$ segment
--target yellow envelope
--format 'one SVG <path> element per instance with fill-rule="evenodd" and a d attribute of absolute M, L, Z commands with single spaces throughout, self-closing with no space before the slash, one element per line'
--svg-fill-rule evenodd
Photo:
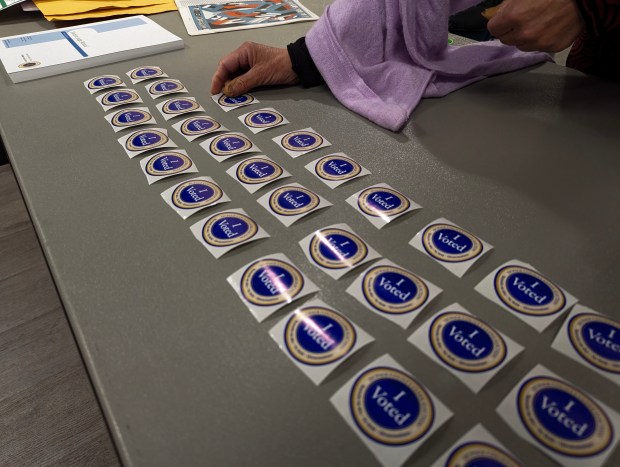
<path fill-rule="evenodd" d="M 51 21 L 74 20 L 105 17 L 121 15 L 144 14 L 151 14 L 169 11 L 173 11 L 177 9 L 174 0 L 121 0 L 117 1 L 109 0 L 95 0 L 83 1 L 61 0 L 35 0 L 35 3 L 42 12 L 47 20 Z"/>

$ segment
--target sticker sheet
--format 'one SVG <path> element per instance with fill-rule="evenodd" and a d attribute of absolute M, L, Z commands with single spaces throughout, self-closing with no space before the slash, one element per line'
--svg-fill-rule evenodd
<path fill-rule="evenodd" d="M 155 124 L 157 123 L 147 107 L 133 107 L 131 108 L 125 108 L 104 116 L 115 132 L 119 132 L 123 130 L 137 126 L 149 124 Z"/>
<path fill-rule="evenodd" d="M 408 328 L 419 315 L 442 291 L 439 287 L 415 274 L 386 259 L 382 259 L 367 269 L 351 283 L 346 292 L 372 312 L 395 323 L 404 329 Z"/>
<path fill-rule="evenodd" d="M 595 371 L 620 386 L 620 322 L 610 318 L 582 305 L 577 304 L 568 316 L 559 331 L 552 345 L 554 349 Z"/>
<path fill-rule="evenodd" d="M 208 139 L 200 144 L 201 147 L 214 158 L 219 161 L 223 161 L 236 156 L 243 154 L 255 152 L 260 152 L 260 149 L 248 138 L 244 134 L 235 132 L 228 132 Z"/>
<path fill-rule="evenodd" d="M 256 134 L 265 130 L 288 124 L 289 122 L 282 114 L 273 108 L 265 108 L 257 110 L 242 115 L 238 118 L 252 133 Z"/>
<path fill-rule="evenodd" d="M 568 293 L 528 264 L 515 259 L 504 264 L 491 273 L 476 286 L 475 290 L 508 311 L 540 332 L 544 331 L 555 320 L 576 303 L 577 299 Z"/>
<path fill-rule="evenodd" d="M 135 84 L 147 80 L 158 78 L 169 77 L 159 66 L 143 66 L 132 69 L 126 73 L 130 78 L 133 84 Z"/>
<path fill-rule="evenodd" d="M 421 206 L 414 202 L 406 196 L 385 183 L 375 185 L 371 186 L 352 195 L 346 200 L 353 208 L 359 212 L 376 227 L 380 229 L 392 221 L 400 217 L 409 212 L 421 209 Z"/>
<path fill-rule="evenodd" d="M 242 107 L 255 104 L 261 102 L 250 94 L 246 94 L 236 97 L 229 97 L 221 93 L 212 96 L 213 101 L 223 110 L 226 112 Z"/>
<path fill-rule="evenodd" d="M 149 82 L 145 87 L 146 91 L 147 91 L 151 98 L 155 99 L 164 96 L 177 93 L 186 93 L 188 92 L 184 85 L 180 81 L 175 79 L 166 78 L 164 79 L 159 79 L 153 82 Z"/>
<path fill-rule="evenodd" d="M 320 180 L 332 189 L 357 178 L 368 175 L 372 173 L 344 153 L 339 152 L 321 158 L 306 165 L 305 167 Z"/>
<path fill-rule="evenodd" d="M 270 316 L 288 304 L 319 291 L 318 287 L 285 255 L 281 253 L 275 253 L 260 258 L 243 267 L 227 278 L 228 282 L 233 288 L 257 321 L 262 322 Z"/>
<path fill-rule="evenodd" d="M 556 375 L 541 365 L 537 366 L 527 374 L 498 406 L 497 412 L 514 431 L 519 436 L 536 447 L 561 465 L 568 467 L 597 467 L 602 465 L 617 446 L 620 424 L 620 415 L 606 405 Z"/>
<path fill-rule="evenodd" d="M 207 208 L 215 206 L 230 201 L 230 199 L 213 179 L 207 176 L 203 176 L 184 181 L 175 185 L 161 193 L 162 197 L 167 204 L 185 220 L 194 214 Z"/>
<path fill-rule="evenodd" d="M 270 335 L 289 359 L 307 376 L 317 385 L 321 384 L 336 368 L 360 349 L 375 340 L 340 312 L 329 306 L 320 300 L 311 300 L 291 313 L 274 326 L 270 331 Z"/>
<path fill-rule="evenodd" d="M 293 131 L 277 137 L 273 138 L 273 141 L 285 151 L 291 157 L 296 158 L 321 148 L 331 146 L 331 143 L 311 128 L 311 127 L 296 131 Z"/>
<path fill-rule="evenodd" d="M 379 461 L 384 466 L 399 467 L 437 430 L 452 416 L 451 411 L 436 397 L 390 356 L 386 354 L 365 367 L 332 396 L 331 402 L 350 427 Z"/>
<path fill-rule="evenodd" d="M 95 96 L 95 98 L 105 111 L 107 111 L 119 106 L 130 104 L 143 103 L 143 101 L 136 91 L 128 88 L 116 88 Z"/>
<path fill-rule="evenodd" d="M 429 224 L 416 234 L 409 244 L 431 258 L 457 276 L 461 277 L 478 261 L 487 253 L 492 250 L 492 246 L 475 235 L 444 218 L 440 218 Z"/>
<path fill-rule="evenodd" d="M 103 75 L 95 77 L 84 82 L 84 85 L 90 94 L 94 94 L 100 91 L 112 88 L 121 87 L 126 86 L 120 77 L 116 75 Z"/>
<path fill-rule="evenodd" d="M 436 363 L 447 369 L 475 393 L 479 392 L 498 372 L 523 350 L 522 346 L 472 314 L 457 303 L 445 308 L 428 320 L 409 337 L 408 341 L 419 349 Z"/>
<path fill-rule="evenodd" d="M 149 185 L 161 180 L 177 175 L 198 172 L 197 168 L 185 150 L 177 149 L 159 152 L 141 160 L 140 165 L 147 179 Z"/>
<path fill-rule="evenodd" d="M 118 141 L 124 149 L 129 158 L 133 158 L 147 152 L 155 149 L 172 148 L 176 148 L 177 146 L 168 136 L 167 130 L 163 128 L 150 128 L 135 131 L 118 139 Z"/>
<path fill-rule="evenodd" d="M 175 130 L 185 137 L 188 141 L 192 141 L 200 137 L 218 132 L 230 131 L 213 118 L 205 115 L 200 115 L 189 117 L 174 124 L 172 126 Z"/>
<path fill-rule="evenodd" d="M 363 240 L 346 224 L 335 224 L 318 230 L 303 239 L 298 243 L 311 263 L 335 279 L 339 279 L 349 272 L 367 262 L 380 258 L 379 254 Z"/>
<path fill-rule="evenodd" d="M 256 201 L 287 227 L 291 225 L 298 220 L 311 213 L 333 205 L 331 203 L 319 195 L 297 183 L 292 183 L 276 188 L 261 197 Z"/>
<path fill-rule="evenodd" d="M 176 98 L 171 98 L 155 105 L 160 112 L 165 120 L 169 120 L 180 115 L 197 112 L 204 112 L 204 110 L 194 97 L 174 97 Z"/>
<path fill-rule="evenodd" d="M 290 177 L 292 175 L 273 160 L 266 156 L 255 156 L 244 160 L 230 168 L 227 173 L 241 184 L 249 193 L 254 193 L 264 186 L 277 180 Z"/>

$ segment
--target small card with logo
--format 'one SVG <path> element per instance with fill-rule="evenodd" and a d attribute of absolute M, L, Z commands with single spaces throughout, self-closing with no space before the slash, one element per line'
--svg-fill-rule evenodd
<path fill-rule="evenodd" d="M 576 303 L 577 299 L 568 293 L 528 264 L 517 260 L 513 260 L 504 264 L 491 273 L 476 286 L 475 290 L 490 300 L 494 302 L 540 332 L 542 332 L 553 322 Z"/>
<path fill-rule="evenodd" d="M 287 227 L 308 214 L 333 205 L 331 203 L 319 195 L 297 183 L 292 183 L 273 190 L 259 198 L 257 202 L 266 209 Z"/>
<path fill-rule="evenodd" d="M 189 141 L 192 141 L 202 136 L 218 132 L 230 131 L 210 116 L 203 115 L 192 116 L 174 124 L 171 126 Z"/>
<path fill-rule="evenodd" d="M 419 349 L 434 361 L 447 369 L 459 379 L 475 393 L 479 392 L 498 372 L 523 350 L 522 346 L 473 315 L 459 304 L 455 303 L 442 310 L 424 323 L 411 335 L 408 341 Z"/>
<path fill-rule="evenodd" d="M 167 148 L 176 148 L 176 145 L 168 136 L 167 130 L 163 128 L 147 128 L 149 129 L 138 130 L 133 132 L 118 139 L 119 144 L 124 148 L 129 158 L 133 158 L 151 150 Z"/>
<path fill-rule="evenodd" d="M 478 237 L 444 218 L 440 218 L 429 224 L 416 234 L 409 244 L 431 258 L 457 276 L 461 277 L 479 260 L 494 247 Z"/>
<path fill-rule="evenodd" d="M 488 431 L 479 423 L 464 435 L 437 460 L 431 467 L 448 467 L 465 466 L 472 467 L 476 466 L 517 467 L 524 465 L 509 451 Z"/>
<path fill-rule="evenodd" d="M 289 303 L 319 291 L 318 287 L 298 268 L 294 265 L 288 257 L 281 253 L 277 253 L 260 258 L 245 266 L 227 278 L 228 283 L 232 286 L 258 322 L 263 321 Z"/>
<path fill-rule="evenodd" d="M 315 385 L 319 385 L 341 364 L 361 348 L 375 340 L 342 314 L 318 299 L 313 299 L 291 313 L 274 326 L 270 331 L 271 336 L 286 355 L 302 372 L 312 380 Z"/>
<path fill-rule="evenodd" d="M 379 253 L 371 247 L 363 240 L 346 224 L 335 224 L 316 231 L 303 239 L 298 243 L 311 263 L 335 279 L 338 279 L 361 265 L 381 257 Z"/>
<path fill-rule="evenodd" d="M 163 200 L 184 219 L 185 219 L 202 210 L 226 202 L 230 202 L 230 199 L 211 177 L 204 176 L 190 179 L 175 185 L 161 193 Z"/>
<path fill-rule="evenodd" d="M 430 436 L 452 417 L 452 412 L 435 396 L 390 356 L 386 354 L 365 367 L 332 396 L 331 402 L 350 427 L 379 461 L 384 466 L 399 467 L 418 449 L 423 445 Z"/>
<path fill-rule="evenodd" d="M 277 144 L 289 155 L 293 158 L 296 158 L 315 150 L 325 147 L 331 146 L 331 143 L 311 128 L 306 128 L 301 130 L 290 132 L 272 139 Z"/>
<path fill-rule="evenodd" d="M 186 93 L 188 92 L 184 85 L 178 80 L 167 78 L 159 79 L 153 82 L 148 83 L 145 88 L 151 98 L 155 99 L 164 96 L 177 93 Z"/>
<path fill-rule="evenodd" d="M 258 103 L 261 102 L 250 94 L 246 94 L 236 97 L 230 97 L 226 96 L 222 93 L 211 96 L 213 100 L 223 111 L 228 112 L 237 108 Z"/>
<path fill-rule="evenodd" d="M 380 229 L 397 218 L 409 212 L 423 208 L 404 195 L 387 184 L 383 183 L 371 186 L 352 195 L 345 201 L 365 217 L 376 227 Z"/>
<path fill-rule="evenodd" d="M 195 237 L 199 240 L 216 259 L 220 257 L 229 251 L 241 245 L 260 239 L 271 236 L 263 229 L 242 209 L 231 209 L 231 210 L 220 212 L 198 222 L 192 225 L 190 228 Z"/>
<path fill-rule="evenodd" d="M 116 75 L 104 75 L 95 77 L 84 82 L 84 85 L 90 94 L 94 94 L 102 90 L 113 88 L 126 86 L 120 77 Z"/>
<path fill-rule="evenodd" d="M 580 304 L 576 304 L 559 331 L 552 345 L 553 348 L 574 360 L 588 367 L 620 386 L 620 322 L 612 319 Z"/>
<path fill-rule="evenodd" d="M 305 168 L 315 175 L 320 180 L 332 189 L 333 189 L 347 182 L 363 176 L 369 175 L 371 172 L 343 153 L 339 152 L 321 158 L 306 165 Z"/>
<path fill-rule="evenodd" d="M 369 310 L 395 323 L 404 329 L 408 328 L 414 320 L 443 290 L 432 283 L 386 259 L 382 259 L 366 270 L 354 280 L 346 291 Z"/>
<path fill-rule="evenodd" d="M 597 467 L 603 465 L 618 444 L 618 431 L 620 427 L 620 415 L 609 407 L 584 391 L 561 378 L 541 365 L 537 366 L 527 374 L 497 407 L 497 412 L 514 431 L 519 436 L 536 447 L 561 465 L 568 467 Z"/>
<path fill-rule="evenodd" d="M 247 153 L 260 152 L 260 149 L 248 138 L 244 134 L 235 132 L 228 132 L 208 139 L 200 144 L 203 149 L 209 153 L 212 157 L 221 162 L 232 157 Z"/>
<path fill-rule="evenodd" d="M 143 101 L 136 91 L 128 88 L 115 88 L 94 97 L 106 112 L 107 111 L 116 107 L 123 105 L 139 103 L 143 103 Z"/>
<path fill-rule="evenodd" d="M 180 115 L 197 112 L 204 112 L 203 107 L 198 103 L 194 97 L 179 97 L 166 100 L 155 105 L 166 120 L 169 120 Z"/>
<path fill-rule="evenodd" d="M 176 149 L 159 152 L 149 157 L 145 158 L 140 161 L 141 168 L 146 176 L 149 185 L 161 180 L 177 175 L 198 172 L 197 168 L 185 150 Z"/>
<path fill-rule="evenodd" d="M 264 108 L 247 113 L 237 118 L 253 133 L 256 134 L 265 130 L 290 123 L 282 114 L 273 108 Z"/>
<path fill-rule="evenodd" d="M 264 186 L 276 180 L 290 177 L 292 175 L 273 160 L 266 156 L 255 156 L 250 158 L 246 159 L 230 168 L 227 173 L 241 184 L 249 193 L 254 193 Z"/>
<path fill-rule="evenodd" d="M 104 117 L 112 127 L 115 132 L 119 132 L 128 128 L 148 124 L 156 124 L 155 119 L 147 107 L 134 107 L 130 108 L 126 108 L 106 115 Z"/>
<path fill-rule="evenodd" d="M 133 69 L 127 72 L 127 74 L 130 78 L 133 84 L 135 84 L 147 80 L 158 78 L 168 77 L 168 75 L 162 71 L 162 69 L 158 66 L 142 66 Z"/>

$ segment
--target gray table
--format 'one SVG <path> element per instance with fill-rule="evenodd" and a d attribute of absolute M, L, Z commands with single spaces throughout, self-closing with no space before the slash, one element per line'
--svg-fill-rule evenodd
<path fill-rule="evenodd" d="M 551 463 L 545 455 L 516 436 L 495 413 L 495 407 L 526 372 L 539 362 L 620 411 L 617 386 L 549 348 L 562 319 L 541 335 L 472 290 L 493 268 L 514 257 L 530 263 L 592 308 L 620 319 L 619 216 L 620 87 L 550 64 L 489 79 L 443 98 L 423 101 L 402 133 L 386 132 L 342 107 L 324 87 L 305 90 L 297 87 L 256 91 L 262 105 L 276 107 L 293 123 L 255 136 L 251 140 L 292 173 L 295 179 L 330 200 L 335 205 L 287 229 L 255 202 L 258 195 L 250 195 L 224 172 L 233 162 L 220 164 L 170 130 L 174 141 L 194 158 L 201 174 L 214 177 L 233 200 L 227 207 L 244 207 L 272 236 L 216 260 L 191 236 L 189 225 L 163 203 L 159 193 L 179 180 L 148 186 L 137 161 L 128 159 L 104 119 L 104 112 L 81 83 L 98 74 L 123 74 L 137 65 L 159 65 L 172 77 L 180 79 L 211 115 L 233 130 L 243 130 L 237 118 L 243 111 L 221 112 L 210 99 L 209 82 L 219 57 L 246 40 L 283 45 L 304 34 L 310 24 L 189 38 L 177 13 L 153 16 L 157 21 L 186 40 L 184 50 L 16 85 L 3 72 L 0 85 L 0 130 L 46 256 L 123 461 L 135 466 L 200 465 L 376 465 L 375 459 L 329 404 L 329 397 L 366 364 L 387 352 L 416 376 L 454 412 L 456 416 L 416 453 L 410 464 L 428 465 L 475 423 L 480 421 L 528 465 Z M 276 252 L 286 253 L 321 289 L 321 299 L 343 311 L 377 340 L 345 364 L 318 388 L 289 362 L 267 334 L 281 313 L 259 325 L 224 280 L 229 274 L 261 255 Z M 309 265 L 296 242 L 317 228 L 345 221 L 384 256 L 416 272 L 444 289 L 443 294 L 406 332 L 369 312 L 343 292 L 356 275 L 336 281 Z M 435 311 L 457 301 L 528 348 L 476 396 L 407 342 L 406 338 Z M 415 233 L 437 217 L 445 217 L 475 232 L 497 248 L 477 267 L 460 280 L 406 244 Z M 328 149 L 292 160 L 270 140 L 285 131 L 312 126 L 334 144 L 330 150 L 347 152 L 372 171 L 372 175 L 335 190 L 328 189 L 303 167 Z M 386 181 L 425 207 L 379 232 L 344 201 L 365 186 Z M 3 13 L 0 22 L 1 36 L 55 27 L 48 23 Z M 151 110 L 156 110 L 143 85 L 134 85 Z M 312 10 L 320 14 L 326 1 L 307 1 Z M 618 449 L 609 464 L 620 464 Z"/>

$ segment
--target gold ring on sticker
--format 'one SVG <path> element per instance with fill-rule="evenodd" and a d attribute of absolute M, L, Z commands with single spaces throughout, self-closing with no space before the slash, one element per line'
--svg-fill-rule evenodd
<path fill-rule="evenodd" d="M 240 281 L 242 295 L 249 302 L 255 305 L 262 306 L 271 306 L 283 303 L 289 303 L 300 293 L 304 286 L 304 281 L 303 276 L 298 269 L 286 262 L 276 259 L 269 258 L 258 261 L 250 265 L 244 272 Z"/>
<path fill-rule="evenodd" d="M 410 203 L 407 197 L 395 190 L 385 187 L 371 187 L 362 191 L 358 197 L 358 205 L 361 211 L 366 214 L 373 217 L 390 217 L 398 215 L 406 211 L 410 207 Z"/>
<path fill-rule="evenodd" d="M 376 442 L 390 446 L 400 446 L 409 444 L 421 438 L 428 433 L 434 421 L 434 408 L 431 398 L 424 388 L 410 376 L 399 370 L 387 367 L 378 367 L 368 370 L 358 377 L 352 387 L 350 395 L 350 408 L 352 417 L 356 424 L 365 435 Z"/>
<path fill-rule="evenodd" d="M 217 156 L 226 156 L 239 154 L 252 148 L 252 142 L 247 138 L 241 135 L 235 134 L 227 134 L 225 133 L 214 138 L 211 142 L 209 148 L 211 153 Z"/>
<path fill-rule="evenodd" d="M 307 152 L 315 149 L 321 146 L 324 141 L 320 135 L 314 132 L 306 131 L 296 131 L 284 135 L 281 141 L 281 145 L 285 148 L 292 151 L 300 151 Z"/>
<path fill-rule="evenodd" d="M 260 129 L 273 127 L 279 125 L 284 121 L 284 117 L 278 112 L 269 110 L 257 110 L 251 112 L 245 116 L 244 121 L 245 125 L 252 128 L 258 128 Z"/>
<path fill-rule="evenodd" d="M 482 242 L 475 236 L 469 232 L 459 227 L 449 224 L 433 224 L 424 231 L 422 238 L 423 245 L 427 253 L 437 260 L 445 262 L 461 262 L 470 260 L 480 255 L 483 250 Z"/>
<path fill-rule="evenodd" d="M 146 165 L 146 172 L 150 175 L 154 176 L 171 175 L 177 174 L 183 172 L 191 167 L 193 164 L 192 160 L 187 156 L 177 151 L 167 151 L 153 156 Z"/>
<path fill-rule="evenodd" d="M 218 104 L 223 107 L 234 107 L 251 104 L 255 99 L 254 97 L 248 94 L 245 94 L 240 96 L 232 98 L 225 95 L 220 96 L 218 100 Z"/>
<path fill-rule="evenodd" d="M 373 267 L 365 274 L 362 283 L 362 290 L 367 302 L 380 312 L 391 314 L 404 314 L 417 310 L 427 302 L 429 295 L 429 291 L 424 281 L 414 274 L 402 268 L 385 265 Z"/>
<path fill-rule="evenodd" d="M 181 125 L 180 130 L 183 135 L 192 136 L 200 135 L 210 133 L 220 128 L 221 124 L 212 118 L 204 116 L 201 116 L 188 119 Z"/>
<path fill-rule="evenodd" d="M 316 174 L 322 179 L 330 181 L 339 181 L 351 179 L 360 174 L 362 169 L 361 165 L 348 157 L 329 155 L 318 160 L 315 167 Z"/>
<path fill-rule="evenodd" d="M 344 269 L 353 267 L 363 261 L 368 256 L 368 249 L 364 241 L 354 234 L 345 230 L 337 228 L 323 229 L 315 233 L 309 245 L 309 251 L 312 259 L 320 266 L 329 269 Z"/>
<path fill-rule="evenodd" d="M 131 134 L 126 141 L 125 147 L 131 151 L 140 151 L 154 149 L 168 143 L 169 139 L 166 134 L 158 130 L 152 129 L 140 130 Z"/>
<path fill-rule="evenodd" d="M 104 89 L 109 87 L 123 85 L 123 81 L 117 76 L 113 75 L 104 75 L 97 77 L 90 80 L 87 85 L 88 89 L 96 90 Z"/>
<path fill-rule="evenodd" d="M 506 345 L 501 335 L 488 324 L 469 314 L 458 312 L 448 312 L 440 315 L 434 319 L 429 330 L 429 335 L 431 346 L 436 355 L 447 365 L 460 371 L 471 373 L 485 372 L 498 367 L 505 360 L 507 352 Z"/>
<path fill-rule="evenodd" d="M 132 71 L 130 77 L 133 79 L 149 79 L 158 77 L 164 74 L 162 70 L 158 67 L 141 67 Z"/>
<path fill-rule="evenodd" d="M 258 231 L 258 225 L 249 217 L 241 213 L 229 212 L 223 212 L 215 215 L 208 220 L 203 227 L 203 239 L 209 244 L 218 247 L 223 247 L 235 245 L 245 242 L 255 236 Z"/>
<path fill-rule="evenodd" d="M 162 95 L 175 92 L 181 91 L 185 89 L 184 85 L 180 81 L 172 79 L 163 79 L 156 81 L 149 85 L 148 92 L 153 95 Z"/>
<path fill-rule="evenodd" d="M 199 109 L 200 105 L 195 101 L 190 99 L 184 98 L 174 98 L 165 102 L 162 107 L 162 111 L 166 114 L 176 115 L 185 113 L 193 111 Z"/>
<path fill-rule="evenodd" d="M 262 158 L 251 158 L 240 163 L 236 170 L 236 175 L 239 181 L 248 184 L 264 184 L 273 181 L 280 177 L 283 173 L 283 168 L 273 161 Z"/>
<path fill-rule="evenodd" d="M 571 318 L 568 327 L 568 336 L 571 343 L 576 352 L 588 362 L 597 368 L 615 374 L 620 374 L 620 323 L 604 316 L 591 313 L 582 313 Z"/>
<path fill-rule="evenodd" d="M 579 457 L 588 457 L 600 454 L 608 448 L 613 438 L 613 428 L 609 419 L 600 406 L 586 394 L 567 383 L 551 377 L 540 376 L 531 378 L 522 385 L 517 396 L 518 413 L 525 427 L 534 438 L 545 447 L 566 456 Z"/>
<path fill-rule="evenodd" d="M 40 61 L 27 61 L 18 65 L 18 68 L 22 69 L 33 68 L 42 64 L 41 63 Z"/>
<path fill-rule="evenodd" d="M 496 465 L 506 467 L 522 467 L 521 463 L 519 462 L 510 455 L 496 446 L 480 441 L 473 441 L 461 445 L 454 449 L 446 462 L 445 467 L 468 467 L 476 465 Z"/>
<path fill-rule="evenodd" d="M 551 315 L 563 309 L 566 303 L 565 295 L 560 288 L 536 271 L 522 266 L 506 266 L 498 271 L 495 277 L 494 285 L 497 295 L 506 306 L 517 312 L 533 316 L 546 316 Z"/>
<path fill-rule="evenodd" d="M 134 126 L 144 122 L 148 121 L 154 117 L 148 112 L 143 110 L 137 109 L 126 109 L 117 112 L 113 116 L 111 121 L 113 126 L 118 127 L 125 127 Z"/>
<path fill-rule="evenodd" d="M 345 357 L 353 348 L 357 338 L 354 326 L 342 315 L 328 308 L 316 306 L 296 310 L 286 324 L 284 331 L 284 340 L 287 350 L 293 358 L 304 364 L 314 366 L 331 364 Z"/>
<path fill-rule="evenodd" d="M 279 188 L 272 193 L 269 199 L 269 206 L 277 215 L 288 216 L 298 215 L 310 212 L 318 206 L 320 202 L 320 198 L 313 192 L 302 187 L 294 186 L 285 186 Z"/>
<path fill-rule="evenodd" d="M 183 209 L 195 209 L 210 205 L 222 198 L 223 193 L 220 187 L 215 183 L 205 180 L 190 180 L 180 184 L 172 193 L 171 200 L 176 207 Z"/>
<path fill-rule="evenodd" d="M 104 94 L 101 100 L 102 104 L 110 106 L 115 105 L 121 104 L 125 104 L 137 101 L 141 98 L 139 96 L 135 91 L 128 89 L 123 89 L 121 90 L 113 90 L 108 92 Z"/>

